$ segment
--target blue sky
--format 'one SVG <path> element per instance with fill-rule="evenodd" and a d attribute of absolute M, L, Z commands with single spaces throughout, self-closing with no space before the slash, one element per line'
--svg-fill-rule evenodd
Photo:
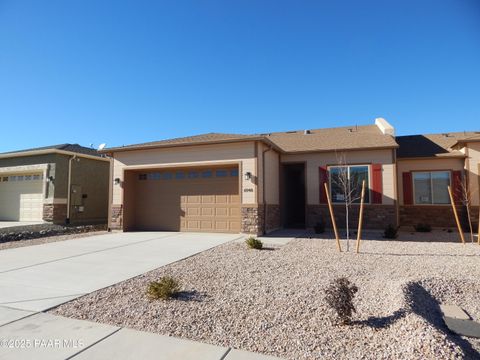
<path fill-rule="evenodd" d="M 4 151 L 65 142 L 97 145 L 104 142 L 112 146 L 208 132 L 250 133 L 373 123 L 375 117 L 383 116 L 395 125 L 398 134 L 471 130 L 480 130 L 480 2 L 476 0 L 436 0 L 264 1 L 260 0 L 216 1 L 106 1 L 88 0 L 56 1 L 0 0 L 0 151 Z"/>

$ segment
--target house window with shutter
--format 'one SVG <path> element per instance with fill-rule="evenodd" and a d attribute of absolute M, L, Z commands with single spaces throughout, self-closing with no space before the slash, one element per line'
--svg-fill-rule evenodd
<path fill-rule="evenodd" d="M 430 171 L 428 172 L 413 172 L 414 202 L 417 205 L 435 205 L 450 204 L 450 200 L 448 192 L 448 187 L 451 183 L 451 171 Z"/>
<path fill-rule="evenodd" d="M 362 181 L 365 180 L 367 190 L 364 199 L 365 203 L 370 203 L 370 191 L 368 191 L 370 185 L 369 176 L 369 165 L 352 165 L 350 166 L 332 166 L 328 168 L 329 172 L 330 188 L 331 198 L 333 203 L 345 203 L 345 187 L 349 188 L 348 192 L 349 192 L 354 203 L 360 203 L 360 198 L 362 185 Z"/>

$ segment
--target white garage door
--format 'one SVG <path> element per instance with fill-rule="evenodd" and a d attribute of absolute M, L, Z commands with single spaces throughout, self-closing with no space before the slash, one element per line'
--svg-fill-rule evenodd
<path fill-rule="evenodd" d="M 41 221 L 43 212 L 43 178 L 41 174 L 18 174 L 14 175 L 0 175 L 0 220 L 7 221 Z"/>

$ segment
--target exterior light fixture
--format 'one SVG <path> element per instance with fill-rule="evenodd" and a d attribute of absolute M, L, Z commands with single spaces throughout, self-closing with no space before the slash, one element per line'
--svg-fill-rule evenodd
<path fill-rule="evenodd" d="M 51 183 L 55 182 L 54 181 L 54 177 L 50 175 L 49 177 L 48 175 L 47 181 Z"/>
<path fill-rule="evenodd" d="M 117 185 L 119 185 L 121 181 L 120 178 L 115 178 L 114 180 L 114 184 Z"/>
<path fill-rule="evenodd" d="M 251 180 L 252 176 L 252 173 L 250 172 L 246 172 L 245 175 L 245 180 Z"/>

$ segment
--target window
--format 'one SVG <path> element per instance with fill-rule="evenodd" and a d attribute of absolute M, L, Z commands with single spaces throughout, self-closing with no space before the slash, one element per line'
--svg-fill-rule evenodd
<path fill-rule="evenodd" d="M 165 180 L 171 180 L 173 178 L 173 174 L 169 172 L 164 172 L 166 173 L 162 173 L 162 179 Z"/>
<path fill-rule="evenodd" d="M 332 202 L 337 203 L 341 203 L 345 202 L 344 182 L 346 186 L 350 186 L 351 191 L 350 192 L 353 203 L 360 203 L 360 199 L 362 186 L 362 181 L 365 180 L 367 190 L 369 186 L 369 165 L 355 165 L 351 166 L 335 166 L 329 168 L 331 196 Z M 365 191 L 364 203 L 370 203 L 370 191 Z"/>
<path fill-rule="evenodd" d="M 197 171 L 190 171 L 188 174 L 188 178 L 192 179 L 200 177 L 199 176 L 199 172 Z"/>
<path fill-rule="evenodd" d="M 160 180 L 160 173 L 156 172 L 152 173 L 149 173 L 147 177 L 148 177 L 148 180 Z"/>
<path fill-rule="evenodd" d="M 147 174 L 139 174 L 139 180 L 147 180 Z"/>
<path fill-rule="evenodd" d="M 450 202 L 448 191 L 448 187 L 450 184 L 450 171 L 434 171 L 430 172 L 413 172 L 414 194 L 414 200 L 415 204 L 449 204 Z"/>
<path fill-rule="evenodd" d="M 217 170 L 216 173 L 216 177 L 226 177 L 228 176 L 228 172 L 225 170 Z"/>
<path fill-rule="evenodd" d="M 178 179 L 184 179 L 185 177 L 185 173 L 182 171 L 178 171 L 177 173 L 176 171 L 175 178 Z"/>
<path fill-rule="evenodd" d="M 9 177 L 7 176 L 8 177 L 3 177 L 2 181 L 3 179 L 3 182 L 5 182 L 9 181 Z"/>
<path fill-rule="evenodd" d="M 202 178 L 208 178 L 212 177 L 212 171 L 210 170 L 205 170 L 207 171 L 203 171 L 201 175 L 202 175 Z"/>
<path fill-rule="evenodd" d="M 230 176 L 234 177 L 238 177 L 239 174 L 238 169 L 232 169 L 230 172 Z"/>

